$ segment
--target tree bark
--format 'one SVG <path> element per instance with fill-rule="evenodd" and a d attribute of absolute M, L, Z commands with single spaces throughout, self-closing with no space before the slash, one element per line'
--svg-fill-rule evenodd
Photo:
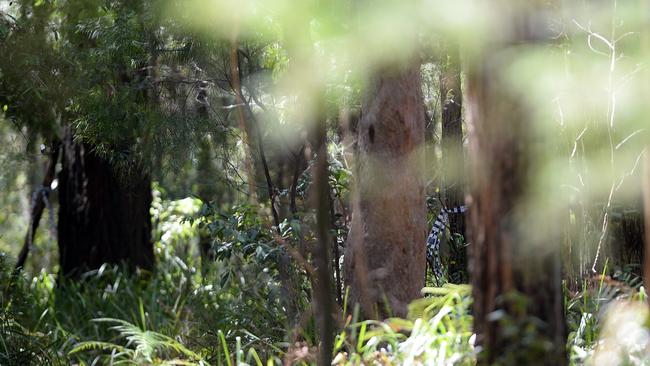
<path fill-rule="evenodd" d="M 244 145 L 244 167 L 246 172 L 248 188 L 249 202 L 253 205 L 257 205 L 257 188 L 252 160 L 252 149 L 250 140 L 251 132 L 251 128 L 247 125 L 244 113 L 244 99 L 242 93 L 240 78 L 240 68 L 238 54 L 237 31 L 235 30 L 232 37 L 230 47 L 230 57 L 231 85 L 235 95 L 236 115 L 240 131 Z"/>
<path fill-rule="evenodd" d="M 151 238 L 151 224 L 150 207 L 152 199 L 151 190 L 151 181 L 149 175 L 136 168 L 119 175 L 108 161 L 95 153 L 88 146 L 73 141 L 72 133 L 68 126 L 65 131 L 62 153 L 62 170 L 59 176 L 59 209 L 58 238 L 61 274 L 67 278 L 76 278 L 85 271 L 99 268 L 104 263 L 118 264 L 122 263 L 152 271 L 154 262 L 153 244 Z"/>
<path fill-rule="evenodd" d="M 424 113 L 420 83 L 420 64 L 414 63 L 405 68 L 379 71 L 369 85 L 357 134 L 356 185 L 353 197 L 353 216 L 345 256 L 345 276 L 350 287 L 350 304 L 360 303 L 364 316 L 375 318 L 389 315 L 406 316 L 408 303 L 419 296 L 424 285 L 423 274 L 425 270 L 426 202 L 422 172 L 424 132 Z"/>
<path fill-rule="evenodd" d="M 464 175 L 463 135 L 462 126 L 462 100 L 460 62 L 458 44 L 452 41 L 448 41 L 445 46 L 440 77 L 440 94 L 442 110 L 442 134 L 443 164 L 445 195 L 445 205 L 448 209 L 464 205 L 464 185 L 462 179 Z M 464 246 L 454 247 L 454 250 L 450 251 L 450 259 L 448 267 L 449 278 L 452 283 L 461 283 L 467 281 L 466 271 L 467 254 Z M 449 220 L 450 232 L 465 235 L 465 224 L 464 215 L 450 215 Z"/>
<path fill-rule="evenodd" d="M 527 206 L 530 196 L 533 156 L 530 150 L 532 143 L 530 132 L 534 127 L 520 95 L 516 95 L 508 85 L 502 67 L 505 44 L 489 45 L 474 61 L 468 72 L 469 119 L 472 193 L 469 214 L 471 284 L 473 289 L 474 329 L 477 335 L 477 344 L 483 348 L 478 364 L 511 364 L 562 365 L 566 363 L 565 352 L 566 343 L 559 249 L 555 245 L 560 241 L 548 236 L 553 231 L 529 227 L 531 216 L 537 212 L 534 207 Z M 533 332 L 534 341 L 526 343 L 521 342 L 525 330 Z M 514 35 L 512 45 L 527 40 Z M 516 327 L 519 331 L 514 333 L 507 327 Z"/>
<path fill-rule="evenodd" d="M 643 252 L 643 272 L 644 284 L 646 289 L 650 288 L 650 146 L 647 146 L 645 150 L 645 155 L 643 158 L 643 201 L 645 224 L 645 244 Z"/>
<path fill-rule="evenodd" d="M 644 286 L 646 290 L 650 288 L 650 144 L 646 144 L 643 160 L 644 165 L 642 175 L 642 188 L 644 207 L 644 225 L 645 239 L 643 249 L 643 264 Z M 645 27 L 641 33 L 641 49 L 646 57 L 650 56 L 650 26 L 645 22 Z M 643 94 L 646 98 L 650 93 L 650 87 L 647 86 L 650 79 L 650 72 L 646 68 L 643 75 L 644 85 Z M 646 14 L 650 9 L 650 1 L 644 0 L 640 2 L 640 14 Z"/>
<path fill-rule="evenodd" d="M 318 120 L 314 130 L 315 138 L 314 149 L 317 153 L 316 162 L 314 166 L 313 197 L 312 195 L 313 205 L 316 210 L 316 232 L 318 240 L 314 253 L 314 261 L 316 265 L 316 275 L 314 293 L 320 342 L 318 365 L 331 365 L 334 339 L 334 320 L 332 315 L 334 311 L 334 306 L 332 298 L 332 277 L 330 271 L 330 253 L 332 242 L 329 235 L 330 223 L 328 166 L 327 135 L 325 119 L 322 106 L 317 115 Z"/>
<path fill-rule="evenodd" d="M 218 192 L 215 182 L 217 175 L 216 169 L 213 164 L 212 149 L 212 145 L 209 136 L 205 136 L 200 139 L 198 143 L 197 188 L 197 196 L 205 203 L 209 203 L 217 200 Z M 212 246 L 212 240 L 207 229 L 202 229 L 199 233 L 199 247 L 201 258 L 202 273 L 206 270 L 208 264 L 214 261 L 215 257 L 215 252 Z M 209 103 L 208 98 L 208 83 L 203 81 L 198 84 L 198 92 L 195 99 L 197 116 L 208 123 L 210 118 L 208 107 Z"/>

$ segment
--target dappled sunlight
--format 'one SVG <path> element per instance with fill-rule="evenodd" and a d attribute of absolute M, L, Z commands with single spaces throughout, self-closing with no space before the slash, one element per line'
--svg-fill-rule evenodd
<path fill-rule="evenodd" d="M 180 0 L 108 1 L 0 0 L 0 365 L 74 364 L 219 365 L 644 365 L 650 362 L 649 308 L 647 302 L 650 215 L 650 69 L 650 0 L 578 2 L 444 0 Z"/>

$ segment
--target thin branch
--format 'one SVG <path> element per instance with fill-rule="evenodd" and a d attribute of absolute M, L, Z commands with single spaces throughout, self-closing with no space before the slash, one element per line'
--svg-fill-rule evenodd
<path fill-rule="evenodd" d="M 295 165 L 290 192 L 290 209 L 295 220 L 298 217 L 296 201 L 297 189 L 298 180 L 300 176 L 301 172 L 301 168 L 302 158 L 304 151 L 304 144 L 300 150 L 299 154 L 295 158 Z"/>
<path fill-rule="evenodd" d="M 269 169 L 266 157 L 264 150 L 263 140 L 258 126 L 257 132 L 258 146 L 260 157 L 262 163 L 263 169 L 267 184 L 267 188 L 273 217 L 276 229 L 280 234 L 280 222 L 279 215 L 275 206 L 275 193 L 272 180 Z"/>
<path fill-rule="evenodd" d="M 630 139 L 634 136 L 641 132 L 645 131 L 645 129 L 640 129 L 636 131 L 629 135 L 625 138 L 618 144 L 616 145 L 615 150 L 617 150 L 623 145 Z"/>

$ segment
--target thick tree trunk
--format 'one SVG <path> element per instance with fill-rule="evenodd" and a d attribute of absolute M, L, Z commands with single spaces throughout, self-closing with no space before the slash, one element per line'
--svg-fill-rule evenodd
<path fill-rule="evenodd" d="M 151 224 L 150 207 L 152 199 L 150 177 L 137 169 L 119 176 L 110 163 L 82 144 L 74 142 L 70 129 L 66 128 L 63 144 L 62 167 L 59 177 L 59 212 L 58 233 L 61 273 L 64 277 L 76 277 L 85 271 L 99 268 L 104 263 L 125 263 L 129 266 L 152 270 L 154 262 L 153 247 L 151 237 Z"/>
<path fill-rule="evenodd" d="M 462 179 L 464 175 L 463 134 L 462 127 L 462 99 L 459 48 L 455 42 L 448 41 L 443 54 L 442 68 L 440 76 L 440 92 L 442 111 L 442 131 L 443 165 L 445 193 L 445 204 L 448 209 L 464 205 L 464 187 Z M 466 257 L 466 251 L 464 246 L 454 246 L 450 253 L 450 259 L 448 267 L 449 278 L 452 283 L 467 282 Z M 451 233 L 465 235 L 465 224 L 464 215 L 450 215 L 449 224 Z"/>
<path fill-rule="evenodd" d="M 425 268 L 426 208 L 425 194 L 422 174 L 424 131 L 424 112 L 421 93 L 419 64 L 414 64 L 407 68 L 380 73 L 369 85 L 367 99 L 363 106 L 363 117 L 358 126 L 358 155 L 356 161 L 356 191 L 353 198 L 353 217 L 345 255 L 345 276 L 350 287 L 350 299 L 352 304 L 360 302 L 363 313 L 367 318 L 389 315 L 405 316 L 409 302 L 420 296 Z"/>
<path fill-rule="evenodd" d="M 565 327 L 564 320 L 558 240 L 549 237 L 546 228 L 526 226 L 538 211 L 529 205 L 533 157 L 530 131 L 534 128 L 520 96 L 511 92 L 502 70 L 503 55 L 498 53 L 499 47 L 494 46 L 477 58 L 468 73 L 470 151 L 472 163 L 472 206 L 469 211 L 470 253 L 471 280 L 474 300 L 473 304 L 474 324 L 478 344 L 484 348 L 479 364 L 510 364 L 565 365 Z M 524 329 L 534 329 L 534 342 L 522 342 Z M 514 333 L 510 327 L 516 327 L 520 330 Z"/>

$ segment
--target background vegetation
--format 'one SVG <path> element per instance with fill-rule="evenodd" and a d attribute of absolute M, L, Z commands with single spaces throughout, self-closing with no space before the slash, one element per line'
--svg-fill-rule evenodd
<path fill-rule="evenodd" d="M 569 365 L 650 365 L 650 339 L 644 240 L 648 226 L 650 164 L 647 121 L 649 29 L 646 1 L 560 1 L 523 3 L 511 1 L 242 1 L 0 0 L 0 364 L 5 365 L 185 365 L 362 364 L 395 365 L 552 364 L 557 353 Z M 428 263 L 420 295 L 402 312 L 387 299 L 372 317 L 356 300 L 384 279 L 396 292 L 406 285 L 402 277 L 367 270 L 371 284 L 359 291 L 345 270 L 355 220 L 364 215 L 355 204 L 367 181 L 383 187 L 387 175 L 403 191 L 422 190 L 428 230 L 442 210 L 466 203 L 470 217 L 454 214 L 442 231 L 440 277 Z M 395 166 L 385 175 L 362 168 L 389 162 L 390 153 L 374 160 L 363 144 L 384 141 L 380 123 L 362 132 L 375 110 L 366 107 L 382 96 L 381 85 L 395 85 L 382 105 L 408 116 L 408 93 L 421 97 L 421 143 L 405 162 L 424 183 L 412 187 Z M 514 237 L 515 249 L 495 250 L 502 269 L 551 254 L 558 276 L 540 266 L 512 275 L 515 290 L 494 294 L 477 284 L 481 257 L 473 251 L 484 217 L 472 207 L 496 207 L 500 244 Z M 563 336 L 560 345 L 548 336 L 553 321 L 533 311 L 536 301 L 549 299 L 550 288 L 558 289 Z M 414 272 L 424 263 L 425 236 L 421 242 L 404 241 L 405 259 Z M 488 349 L 488 332 L 476 325 L 478 316 L 498 325 L 495 350 Z M 511 165 L 480 159 L 486 145 Z M 502 168 L 503 176 L 523 177 L 519 185 L 486 177 Z M 493 296 L 501 308 L 480 313 L 484 297 Z M 401 152 L 409 138 L 405 126 L 393 135 Z M 425 228 L 391 230 L 395 237 L 424 234 Z M 390 84 L 414 69 L 417 83 Z M 483 196 L 484 178 L 504 196 Z M 377 208 L 389 198 L 381 194 L 362 202 Z M 369 259 L 390 255 L 366 245 Z M 500 273 L 485 279 L 489 284 L 508 282 Z M 28 259 L 19 266 L 22 248 Z"/>

